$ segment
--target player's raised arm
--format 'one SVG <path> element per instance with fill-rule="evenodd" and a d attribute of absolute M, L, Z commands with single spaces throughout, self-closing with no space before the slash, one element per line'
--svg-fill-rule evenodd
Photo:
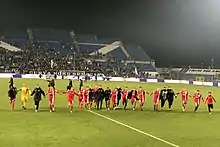
<path fill-rule="evenodd" d="M 62 95 L 62 92 L 61 92 L 57 90 L 55 90 L 55 92 L 61 95 Z"/>
<path fill-rule="evenodd" d="M 205 103 L 205 101 L 203 97 L 204 96 L 201 96 L 202 102 Z"/>
<path fill-rule="evenodd" d="M 68 94 L 68 91 L 64 91 L 64 92 L 61 93 L 63 94 Z"/>
<path fill-rule="evenodd" d="M 46 97 L 45 93 L 40 87 L 41 93 L 44 97 Z"/>
<path fill-rule="evenodd" d="M 49 87 L 46 94 L 44 95 L 47 96 L 49 94 L 50 88 L 51 87 Z"/>
<path fill-rule="evenodd" d="M 181 94 L 181 92 L 177 92 L 176 94 L 177 96 Z"/>
<path fill-rule="evenodd" d="M 148 95 L 151 94 L 149 92 L 145 90 L 144 92 Z"/>
<path fill-rule="evenodd" d="M 28 95 L 30 95 L 32 93 L 30 89 L 28 87 Z"/>
<path fill-rule="evenodd" d="M 216 98 L 215 100 L 214 96 L 212 96 L 213 101 L 216 103 Z"/>
<path fill-rule="evenodd" d="M 196 93 L 194 93 L 194 95 L 190 98 L 194 99 L 196 97 Z"/>
<path fill-rule="evenodd" d="M 79 96 L 79 93 L 75 92 L 75 95 L 78 96 Z"/>
<path fill-rule="evenodd" d="M 35 94 L 36 88 L 32 91 L 31 96 L 33 96 Z"/>
<path fill-rule="evenodd" d="M 192 98 L 192 95 L 190 94 L 187 95 L 191 98 Z"/>

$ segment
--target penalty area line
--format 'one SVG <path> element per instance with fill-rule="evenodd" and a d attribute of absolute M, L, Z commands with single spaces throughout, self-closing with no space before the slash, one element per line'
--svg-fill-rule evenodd
<path fill-rule="evenodd" d="M 174 144 L 170 142 L 157 137 L 148 133 L 142 131 L 131 126 L 130 126 L 118 121 L 105 116 L 90 110 L 86 110 L 89 112 L 93 114 L 108 120 L 120 125 L 130 129 L 137 132 L 149 137 L 154 139 L 158 141 L 160 141 L 164 143 L 173 147 L 181 147 L 178 145 Z"/>

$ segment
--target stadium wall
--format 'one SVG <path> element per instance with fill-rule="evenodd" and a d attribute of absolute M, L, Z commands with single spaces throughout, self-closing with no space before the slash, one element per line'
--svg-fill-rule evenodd
<path fill-rule="evenodd" d="M 198 85 L 211 86 L 220 87 L 220 83 L 216 82 L 206 82 L 196 81 L 178 80 L 174 80 L 160 79 L 156 79 L 138 78 L 132 78 L 114 77 L 97 77 L 97 80 L 96 77 L 90 77 L 90 80 L 107 81 L 114 81 L 137 82 L 142 82 L 157 83 L 161 83 L 178 84 L 189 84 Z M 50 78 L 55 76 L 52 75 L 44 75 L 40 78 L 40 75 L 38 74 L 23 74 L 5 73 L 0 73 L 0 78 L 11 78 L 9 77 L 17 78 L 32 79 L 45 79 Z M 57 76 L 57 79 L 69 79 L 78 80 L 78 78 L 77 76 L 73 76 L 73 75 L 71 76 L 67 76 L 61 77 L 63 76 Z M 81 76 L 80 78 L 84 79 L 86 77 Z"/>

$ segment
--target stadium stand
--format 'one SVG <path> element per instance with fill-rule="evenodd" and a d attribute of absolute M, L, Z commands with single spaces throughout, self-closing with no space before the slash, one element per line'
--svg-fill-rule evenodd
<path fill-rule="evenodd" d="M 186 70 L 186 74 L 191 74 L 206 75 L 213 75 L 220 74 L 220 69 L 197 69 L 189 68 L 187 72 Z"/>
<path fill-rule="evenodd" d="M 148 56 L 140 46 L 133 44 L 126 44 L 125 47 L 128 53 L 131 57 L 132 59 L 142 61 L 151 61 L 150 57 Z"/>
<path fill-rule="evenodd" d="M 75 34 L 70 31 L 53 29 L 28 29 L 26 30 L 20 31 L 13 33 L 6 33 L 2 35 L 1 43 L 0 45 L 1 49 L 0 68 L 6 72 L 32 73 L 35 72 L 39 73 L 46 72 L 55 72 L 60 73 L 65 71 L 69 73 L 73 72 L 95 74 L 102 74 L 110 76 L 137 76 L 147 74 L 150 72 L 158 73 L 155 68 L 150 59 L 143 50 L 142 48 L 136 45 L 124 46 L 122 42 L 118 39 L 112 38 L 98 38 L 94 35 L 87 35 Z M 79 48 L 79 52 L 75 51 L 77 45 Z"/>
<path fill-rule="evenodd" d="M 182 74 L 181 77 L 182 80 L 187 80 L 202 81 L 212 81 L 212 75 L 207 75 L 193 74 Z"/>
<path fill-rule="evenodd" d="M 95 54 L 98 54 L 98 50 L 101 48 L 105 47 L 105 44 L 101 44 L 91 43 L 77 43 L 79 44 L 80 52 L 84 54 L 92 54 L 93 52 L 93 56 Z"/>
<path fill-rule="evenodd" d="M 127 59 L 127 55 L 126 54 L 121 48 L 122 47 L 116 47 L 118 48 L 114 48 L 114 50 L 108 52 L 104 54 L 104 53 L 101 55 L 105 55 L 107 57 L 112 58 Z"/>
<path fill-rule="evenodd" d="M 10 51 L 12 51 L 16 52 L 17 51 L 21 51 L 21 49 L 17 47 L 12 44 L 8 43 L 4 41 L 0 41 L 0 47 Z M 6 41 L 7 41 L 7 40 L 6 39 Z"/>
<path fill-rule="evenodd" d="M 10 31 L 6 30 L 2 36 L 1 34 L 1 41 L 0 46 L 5 49 L 12 51 L 21 51 L 21 48 L 23 48 L 23 49 L 27 47 L 27 45 L 28 39 L 26 30 L 14 31 Z"/>
<path fill-rule="evenodd" d="M 139 63 L 135 63 L 135 65 L 137 69 L 138 70 L 144 72 L 156 72 L 156 70 L 151 64 Z"/>
<path fill-rule="evenodd" d="M 204 81 L 219 81 L 220 77 L 220 69 L 212 69 L 208 68 L 206 69 L 198 68 L 194 68 L 188 67 L 190 68 L 183 68 L 180 70 L 181 74 L 181 79 L 187 80 Z"/>

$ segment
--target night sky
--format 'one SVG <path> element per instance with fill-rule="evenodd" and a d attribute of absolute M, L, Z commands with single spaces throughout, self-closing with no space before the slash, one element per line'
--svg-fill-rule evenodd
<path fill-rule="evenodd" d="M 169 67 L 169 66 L 192 65 L 200 66 L 203 63 L 208 66 L 211 64 L 211 59 L 215 59 L 215 66 L 220 66 L 220 61 L 218 58 L 220 55 L 220 0 L 135 0 L 63 0 L 37 0 L 1 0 L 0 9 L 1 20 L 0 23 L 0 31 L 6 29 L 20 29 L 28 27 L 48 27 L 73 29 L 76 33 L 97 34 L 98 36 L 120 38 L 125 42 L 133 42 L 141 45 L 151 58 L 155 59 L 158 67 L 164 66 Z"/>

